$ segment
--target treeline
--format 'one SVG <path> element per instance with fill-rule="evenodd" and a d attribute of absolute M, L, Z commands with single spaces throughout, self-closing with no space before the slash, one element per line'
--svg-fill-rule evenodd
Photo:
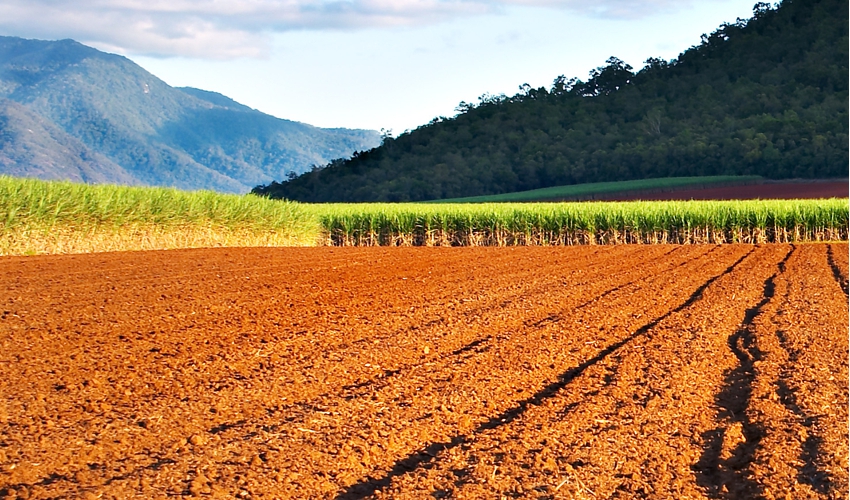
<path fill-rule="evenodd" d="M 672 61 L 650 58 L 639 72 L 614 56 L 592 72 L 587 81 L 557 77 L 550 88 L 523 86 L 515 97 L 483 95 L 476 104 L 461 103 L 454 118 L 439 117 L 416 130 L 384 139 L 382 145 L 285 181 L 255 188 L 253 194 L 304 201 L 414 201 L 504 193 L 560 185 L 673 176 L 760 175 L 770 178 L 847 177 L 848 156 L 848 2 L 844 0 L 786 0 L 774 8 L 764 2 L 755 5 L 753 18 L 723 25 Z"/>

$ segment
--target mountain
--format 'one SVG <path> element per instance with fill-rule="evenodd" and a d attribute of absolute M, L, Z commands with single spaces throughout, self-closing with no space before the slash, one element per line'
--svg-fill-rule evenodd
<path fill-rule="evenodd" d="M 263 114 L 220 94 L 191 88 L 173 88 L 122 56 L 104 53 L 71 40 L 43 41 L 0 36 L 0 94 L 2 114 L 0 174 L 102 182 L 173 186 L 185 189 L 210 189 L 228 192 L 246 192 L 253 186 L 309 170 L 311 166 L 351 155 L 354 151 L 369 149 L 379 143 L 378 132 L 364 130 L 324 129 Z"/>
<path fill-rule="evenodd" d="M 614 56 L 591 73 L 587 81 L 557 77 L 550 89 L 525 86 L 513 97 L 483 95 L 476 104 L 461 103 L 454 118 L 439 117 L 411 132 L 383 140 L 382 146 L 330 164 L 288 181 L 255 187 L 254 194 L 306 201 L 413 201 L 497 194 L 562 185 L 666 177 L 714 175 L 760 175 L 770 178 L 848 177 L 848 2 L 844 0 L 785 0 L 776 7 L 758 2 L 751 19 L 725 24 L 671 61 L 650 58 L 638 72 Z"/>
<path fill-rule="evenodd" d="M 44 179 L 55 179 L 59 178 L 83 183 L 103 183 L 110 182 L 131 185 L 140 184 L 137 180 L 121 167 L 102 155 L 92 150 L 76 138 L 68 134 L 56 125 L 24 106 L 7 99 L 0 99 L 0 172 L 8 175 L 24 177 L 36 177 Z"/>
<path fill-rule="evenodd" d="M 223 108 L 248 112 L 254 111 L 253 109 L 240 103 L 239 103 L 228 97 L 216 92 L 208 91 L 190 87 L 177 87 L 177 89 L 195 97 L 208 102 L 216 106 Z"/>

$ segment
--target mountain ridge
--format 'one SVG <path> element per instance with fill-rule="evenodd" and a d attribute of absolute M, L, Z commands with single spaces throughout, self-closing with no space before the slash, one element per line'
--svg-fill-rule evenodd
<path fill-rule="evenodd" d="M 364 130 L 326 129 L 274 117 L 252 109 L 218 93 L 197 89 L 172 87 L 123 56 L 105 53 L 71 40 L 45 41 L 0 36 L 0 98 L 16 102 L 49 121 L 90 150 L 98 153 L 122 169 L 111 179 L 104 170 L 98 182 L 128 183 L 125 173 L 139 184 L 172 186 L 187 189 L 212 189 L 227 192 L 245 192 L 257 184 L 308 170 L 313 166 L 378 144 L 378 132 Z M 66 178 L 62 170 L 48 166 L 69 161 L 67 155 L 57 150 L 51 161 L 27 168 L 28 157 L 7 158 L 1 173 L 11 173 L 8 165 L 14 163 L 18 175 L 46 178 Z"/>

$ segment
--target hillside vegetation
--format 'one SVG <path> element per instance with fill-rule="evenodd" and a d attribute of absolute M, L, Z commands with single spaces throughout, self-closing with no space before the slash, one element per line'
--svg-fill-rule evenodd
<path fill-rule="evenodd" d="M 524 87 L 513 97 L 483 95 L 477 104 L 461 103 L 456 118 L 440 117 L 413 131 L 383 141 L 382 146 L 356 154 L 349 160 L 337 160 L 291 180 L 255 187 L 254 194 L 312 202 L 347 201 L 416 201 L 498 194 L 563 185 L 663 177 L 727 175 L 758 175 L 770 178 L 847 177 L 848 156 L 848 3 L 844 0 L 784 0 L 776 9 L 763 2 L 755 5 L 753 18 L 723 25 L 672 61 L 650 58 L 639 72 L 615 57 L 591 73 L 587 81 L 557 77 L 550 88 Z"/>
<path fill-rule="evenodd" d="M 124 57 L 99 51 L 71 40 L 45 41 L 0 36 L 0 174 L 100 183 L 144 184 L 245 193 L 258 184 L 306 171 L 312 166 L 379 144 L 378 132 L 362 130 L 323 129 L 270 116 L 240 104 L 220 94 L 189 88 L 173 88 Z"/>

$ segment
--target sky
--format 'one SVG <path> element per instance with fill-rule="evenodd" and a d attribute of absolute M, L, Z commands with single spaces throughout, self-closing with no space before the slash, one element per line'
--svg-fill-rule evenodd
<path fill-rule="evenodd" d="M 483 93 L 514 95 L 521 84 L 549 88 L 557 75 L 587 79 L 588 72 L 615 55 L 639 70 L 648 57 L 674 58 L 723 23 L 751 17 L 754 0 L 356 0 L 76 0 L 4 0 L 0 6 L 0 34 L 43 39 L 73 39 L 102 50 L 125 55 L 172 86 L 190 86 L 221 93 L 264 113 L 317 126 L 391 130 L 394 135 L 414 129 L 438 116 L 453 116 L 460 101 L 476 102 Z"/>

